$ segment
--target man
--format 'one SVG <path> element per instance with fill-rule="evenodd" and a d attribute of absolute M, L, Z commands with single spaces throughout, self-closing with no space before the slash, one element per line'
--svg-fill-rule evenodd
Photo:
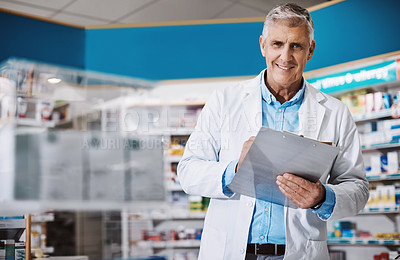
<path fill-rule="evenodd" d="M 306 64 L 312 57 L 315 47 L 313 22 L 307 10 L 295 4 L 284 4 L 276 7 L 267 14 L 260 42 L 261 53 L 266 59 L 267 69 L 263 71 L 255 78 L 213 93 L 202 111 L 195 130 L 189 138 L 184 155 L 178 167 L 178 176 L 185 192 L 211 198 L 204 225 L 199 258 L 204 260 L 283 259 L 329 259 L 326 241 L 327 237 L 326 220 L 340 218 L 357 214 L 364 207 L 369 195 L 356 127 L 348 110 L 343 103 L 315 89 L 304 80 L 302 76 Z M 289 173 L 283 173 L 275 180 L 282 193 L 297 205 L 297 209 L 282 206 L 231 192 L 229 186 L 237 170 L 240 166 L 261 125 L 278 130 L 288 131 L 321 141 L 330 142 L 340 150 L 329 175 L 324 175 L 316 184 Z"/>

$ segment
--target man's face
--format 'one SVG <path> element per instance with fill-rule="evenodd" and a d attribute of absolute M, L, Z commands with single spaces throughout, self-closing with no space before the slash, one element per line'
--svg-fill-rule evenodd
<path fill-rule="evenodd" d="M 306 65 L 307 61 L 311 59 L 315 46 L 315 40 L 310 44 L 308 31 L 306 26 L 291 27 L 287 26 L 285 22 L 279 22 L 279 21 L 270 25 L 267 38 L 264 42 L 262 37 L 260 37 L 260 46 L 262 54 L 266 59 L 267 69 L 267 83 L 272 87 L 284 88 L 297 87 L 301 82 L 303 71 Z"/>

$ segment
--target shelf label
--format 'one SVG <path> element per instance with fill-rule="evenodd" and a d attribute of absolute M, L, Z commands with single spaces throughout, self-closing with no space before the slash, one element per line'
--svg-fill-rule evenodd
<path fill-rule="evenodd" d="M 400 60 L 395 61 L 388 61 L 377 64 L 348 71 L 341 72 L 326 76 L 308 79 L 307 81 L 315 87 L 323 92 L 328 93 L 332 93 L 342 91 L 346 91 L 360 87 L 374 85 L 399 80 L 400 75 L 400 64 L 399 66 Z"/>

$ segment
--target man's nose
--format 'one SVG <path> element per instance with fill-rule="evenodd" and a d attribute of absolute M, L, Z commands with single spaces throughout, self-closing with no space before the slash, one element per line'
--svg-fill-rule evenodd
<path fill-rule="evenodd" d="M 290 61 L 292 58 L 292 51 L 290 47 L 290 46 L 286 45 L 288 46 L 285 46 L 285 47 L 281 49 L 281 53 L 280 58 L 284 61 Z"/>

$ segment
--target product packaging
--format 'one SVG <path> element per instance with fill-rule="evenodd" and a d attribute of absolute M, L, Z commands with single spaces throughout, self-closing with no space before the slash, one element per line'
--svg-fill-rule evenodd
<path fill-rule="evenodd" d="M 383 97 L 384 105 L 384 109 L 390 109 L 391 107 L 392 102 L 391 101 L 391 97 L 389 93 L 384 93 Z"/>
<path fill-rule="evenodd" d="M 195 196 L 191 195 L 193 196 L 189 196 L 189 211 L 194 212 L 201 212 L 203 207 L 202 201 L 202 197 L 200 196 Z"/>
<path fill-rule="evenodd" d="M 53 110 L 53 104 L 51 102 L 43 101 L 41 103 L 41 110 L 40 108 L 41 118 L 44 120 L 50 120 Z"/>
<path fill-rule="evenodd" d="M 394 183 L 395 189 L 395 203 L 398 207 L 400 204 L 400 182 L 396 182 Z"/>
<path fill-rule="evenodd" d="M 15 260 L 15 240 L 11 239 L 7 239 L 6 241 L 5 239 L 5 254 L 6 252 L 5 259 L 8 260 Z"/>
<path fill-rule="evenodd" d="M 387 155 L 382 155 L 380 156 L 381 168 L 381 173 L 387 173 L 388 169 L 388 160 Z"/>
<path fill-rule="evenodd" d="M 379 153 L 375 153 L 377 154 L 371 154 L 370 159 L 370 160 L 371 172 L 370 170 L 371 175 L 377 175 L 381 174 L 381 154 Z"/>
<path fill-rule="evenodd" d="M 366 210 L 373 208 L 376 208 L 377 197 L 377 193 L 376 190 L 370 190 L 369 193 L 369 197 L 365 207 Z"/>
<path fill-rule="evenodd" d="M 355 231 L 354 224 L 350 221 L 336 221 L 333 223 L 334 233 L 335 237 L 353 237 L 354 235 L 354 229 Z"/>
<path fill-rule="evenodd" d="M 398 152 L 396 151 L 392 151 L 387 153 L 387 173 L 390 174 L 394 174 L 398 172 L 399 165 Z"/>
<path fill-rule="evenodd" d="M 366 94 L 365 101 L 365 112 L 368 114 L 373 112 L 374 110 L 374 93 L 368 93 L 370 94 Z"/>
<path fill-rule="evenodd" d="M 5 248 L 5 241 L 0 241 L 0 260 L 5 260 L 6 253 Z"/>
<path fill-rule="evenodd" d="M 384 108 L 384 106 L 383 93 L 381 92 L 375 92 L 374 95 L 374 111 L 377 112 L 378 112 Z"/>
<path fill-rule="evenodd" d="M 24 98 L 20 97 L 18 97 L 17 102 L 17 111 L 18 117 L 23 118 L 25 118 L 26 117 L 27 107 L 28 106 L 26 100 Z"/>
<path fill-rule="evenodd" d="M 15 245 L 15 260 L 24 260 L 25 258 L 25 242 L 16 242 Z"/>

